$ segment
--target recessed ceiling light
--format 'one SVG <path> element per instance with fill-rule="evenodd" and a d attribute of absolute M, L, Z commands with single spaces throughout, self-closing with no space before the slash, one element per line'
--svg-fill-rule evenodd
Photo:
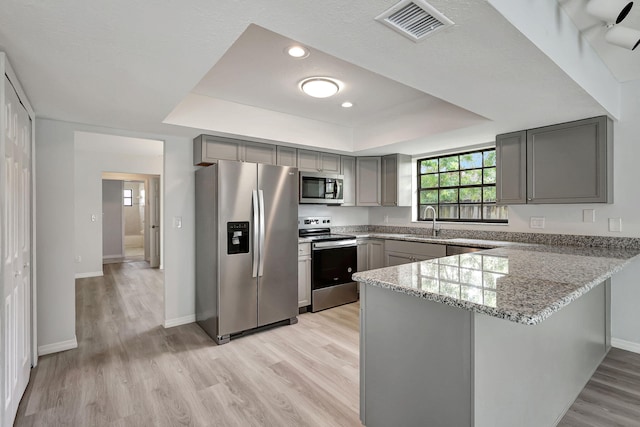
<path fill-rule="evenodd" d="M 308 95 L 317 98 L 325 98 L 330 97 L 338 93 L 341 88 L 341 84 L 336 80 L 326 77 L 314 77 L 303 80 L 300 84 L 300 89 Z"/>
<path fill-rule="evenodd" d="M 309 56 L 309 51 L 305 48 L 302 46 L 298 45 L 294 45 L 289 47 L 285 50 L 288 55 L 294 58 L 300 59 L 305 58 Z"/>
<path fill-rule="evenodd" d="M 353 107 L 354 104 L 351 102 L 348 101 L 344 102 L 340 105 L 344 108 L 349 108 Z"/>

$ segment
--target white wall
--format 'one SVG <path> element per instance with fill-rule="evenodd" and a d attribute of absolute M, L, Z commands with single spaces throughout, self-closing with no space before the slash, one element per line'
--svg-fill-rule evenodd
<path fill-rule="evenodd" d="M 163 220 L 165 255 L 165 323 L 171 325 L 193 317 L 195 292 L 194 241 L 194 184 L 192 160 L 192 143 L 190 138 L 151 134 L 145 134 L 45 119 L 36 119 L 37 188 L 36 199 L 38 275 L 38 346 L 52 352 L 74 347 L 75 339 L 75 315 L 74 220 L 75 214 L 74 189 L 74 132 L 81 131 L 160 140 L 165 140 L 164 179 L 169 184 L 165 185 L 163 203 L 165 215 Z M 183 216 L 183 229 L 172 228 L 172 216 Z"/>
<path fill-rule="evenodd" d="M 116 172 L 130 174 L 162 175 L 163 169 L 163 163 L 162 156 L 154 156 L 132 155 L 87 151 L 76 149 L 75 154 L 75 224 L 75 257 L 80 257 L 81 261 L 76 263 L 75 270 L 78 277 L 84 277 L 102 274 L 102 258 L 103 254 L 102 235 L 102 180 L 104 172 Z M 96 135 L 97 140 L 106 142 L 103 135 Z M 83 141 L 90 140 L 91 135 L 83 134 Z M 92 215 L 96 215 L 96 222 L 92 221 Z M 110 176 L 109 179 L 125 179 Z M 107 131 L 113 134 L 113 129 Z M 163 144 L 159 140 L 157 144 Z"/>
<path fill-rule="evenodd" d="M 75 328 L 75 314 L 74 227 L 74 193 L 74 141 L 73 128 L 69 125 L 61 126 L 59 122 L 48 120 L 36 119 L 36 221 L 38 233 L 36 239 L 37 271 L 37 289 L 38 347 L 42 353 L 43 349 L 58 351 L 76 347 Z"/>

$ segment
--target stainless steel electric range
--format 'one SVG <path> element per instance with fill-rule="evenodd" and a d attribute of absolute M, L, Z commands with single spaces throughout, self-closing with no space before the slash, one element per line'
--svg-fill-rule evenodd
<path fill-rule="evenodd" d="M 351 277 L 357 270 L 357 244 L 355 236 L 330 233 L 331 217 L 300 217 L 298 220 L 299 236 L 310 239 L 312 247 L 311 310 L 314 312 L 357 301 L 358 297 L 356 282 L 352 281 Z"/>

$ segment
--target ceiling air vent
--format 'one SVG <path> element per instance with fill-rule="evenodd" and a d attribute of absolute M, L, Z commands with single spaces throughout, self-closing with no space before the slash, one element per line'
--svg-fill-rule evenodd
<path fill-rule="evenodd" d="M 413 41 L 418 42 L 423 40 L 436 32 L 454 24 L 451 20 L 446 17 L 432 6 L 423 0 L 403 0 L 398 3 L 374 19 L 379 21 Z"/>

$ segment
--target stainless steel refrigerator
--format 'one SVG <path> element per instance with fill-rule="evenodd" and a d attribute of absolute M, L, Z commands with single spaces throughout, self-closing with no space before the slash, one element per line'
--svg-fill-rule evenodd
<path fill-rule="evenodd" d="M 217 164 L 196 171 L 196 321 L 219 344 L 227 343 L 234 334 L 276 323 L 297 323 L 297 240 L 298 168 L 220 160 Z"/>

